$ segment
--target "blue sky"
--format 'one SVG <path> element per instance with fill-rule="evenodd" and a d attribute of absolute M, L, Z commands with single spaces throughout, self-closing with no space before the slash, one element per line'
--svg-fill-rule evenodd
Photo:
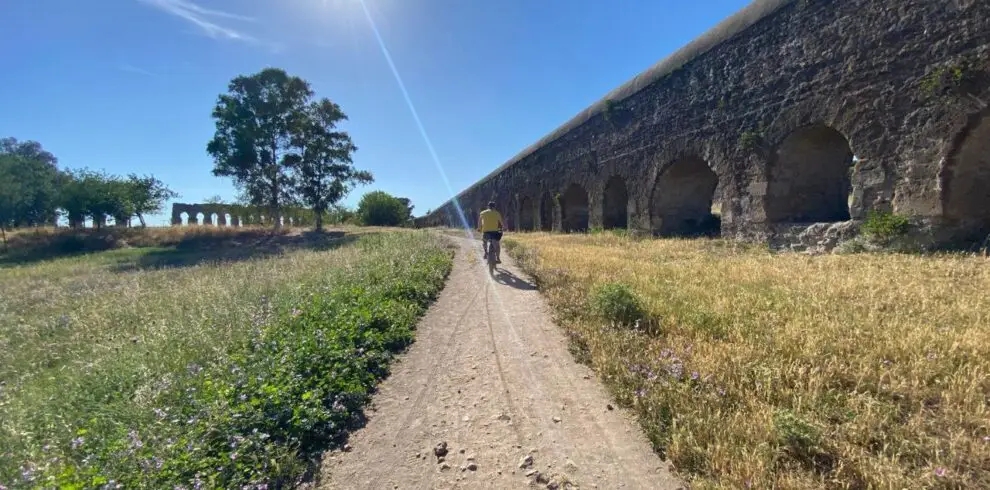
<path fill-rule="evenodd" d="M 310 81 L 317 95 L 337 101 L 350 118 L 344 126 L 356 143 L 355 165 L 376 175 L 376 183 L 356 189 L 344 203 L 354 205 L 363 193 L 377 188 L 412 199 L 417 215 L 434 208 L 573 116 L 612 89 L 641 72 L 747 4 L 747 0 L 707 0 L 703 2 L 571 0 L 364 0 L 453 188 L 445 186 L 358 0 L 7 0 L 0 8 L 4 28 L 0 30 L 0 135 L 36 140 L 59 158 L 62 167 L 89 167 L 115 173 L 153 173 L 182 195 L 177 201 L 197 202 L 217 194 L 231 201 L 236 193 L 230 180 L 211 176 L 212 162 L 204 149 L 214 130 L 211 109 L 231 78 L 274 66 Z M 165 215 L 153 217 L 150 224 L 167 224 Z"/>

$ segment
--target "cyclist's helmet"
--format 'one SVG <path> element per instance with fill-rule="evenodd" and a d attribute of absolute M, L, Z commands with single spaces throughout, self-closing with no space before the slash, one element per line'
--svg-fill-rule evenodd
<path fill-rule="evenodd" d="M 489 201 L 488 204 L 488 208 L 490 209 L 494 209 L 496 204 L 495 203 L 494 201 Z"/>

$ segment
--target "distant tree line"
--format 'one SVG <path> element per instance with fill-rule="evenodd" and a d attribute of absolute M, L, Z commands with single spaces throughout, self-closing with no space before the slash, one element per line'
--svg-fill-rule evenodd
<path fill-rule="evenodd" d="M 80 226 L 89 218 L 97 228 L 104 226 L 108 217 L 113 217 L 118 225 L 129 226 L 132 217 L 137 217 L 145 227 L 145 215 L 160 212 L 166 201 L 178 195 L 153 176 L 141 176 L 134 174 L 123 177 L 85 169 L 61 169 L 55 156 L 35 141 L 18 141 L 15 137 L 0 138 L 0 230 L 5 236 L 7 230 L 17 227 L 55 226 L 60 217 L 65 217 L 73 228 Z"/>

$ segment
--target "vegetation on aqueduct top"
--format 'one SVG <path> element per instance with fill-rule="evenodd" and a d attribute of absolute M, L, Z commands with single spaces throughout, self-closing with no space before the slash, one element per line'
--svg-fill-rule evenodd
<path fill-rule="evenodd" d="M 75 257 L 0 267 L 0 440 L 0 487 L 17 488 L 208 488 L 278 488 L 302 478 L 320 450 L 334 444 L 361 419 L 361 411 L 374 384 L 387 373 L 393 354 L 412 341 L 414 323 L 440 289 L 451 266 L 451 253 L 434 234 L 406 231 L 311 242 L 279 253 L 265 253 L 270 240 L 296 237 L 259 235 L 258 256 L 238 255 L 215 261 L 216 247 L 176 246 L 121 249 Z"/>
<path fill-rule="evenodd" d="M 592 365 L 620 402 L 633 408 L 655 446 L 697 488 L 990 488 L 990 262 L 984 257 L 957 255 L 858 254 L 816 256 L 768 253 L 765 249 L 718 240 L 641 240 L 610 233 L 566 236 L 537 233 L 509 235 L 506 244 L 534 277 L 554 308 L 578 358 Z"/>

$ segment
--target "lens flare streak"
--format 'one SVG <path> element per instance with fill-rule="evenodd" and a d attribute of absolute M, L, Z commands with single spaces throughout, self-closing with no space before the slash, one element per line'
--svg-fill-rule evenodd
<path fill-rule="evenodd" d="M 358 0 L 361 6 L 382 52 L 395 79 L 422 137 L 441 176 L 450 194 L 459 218 L 467 234 L 471 234 L 470 227 L 457 198 L 452 189 L 443 167 L 424 126 L 421 121 L 399 73 L 364 0 Z"/>

